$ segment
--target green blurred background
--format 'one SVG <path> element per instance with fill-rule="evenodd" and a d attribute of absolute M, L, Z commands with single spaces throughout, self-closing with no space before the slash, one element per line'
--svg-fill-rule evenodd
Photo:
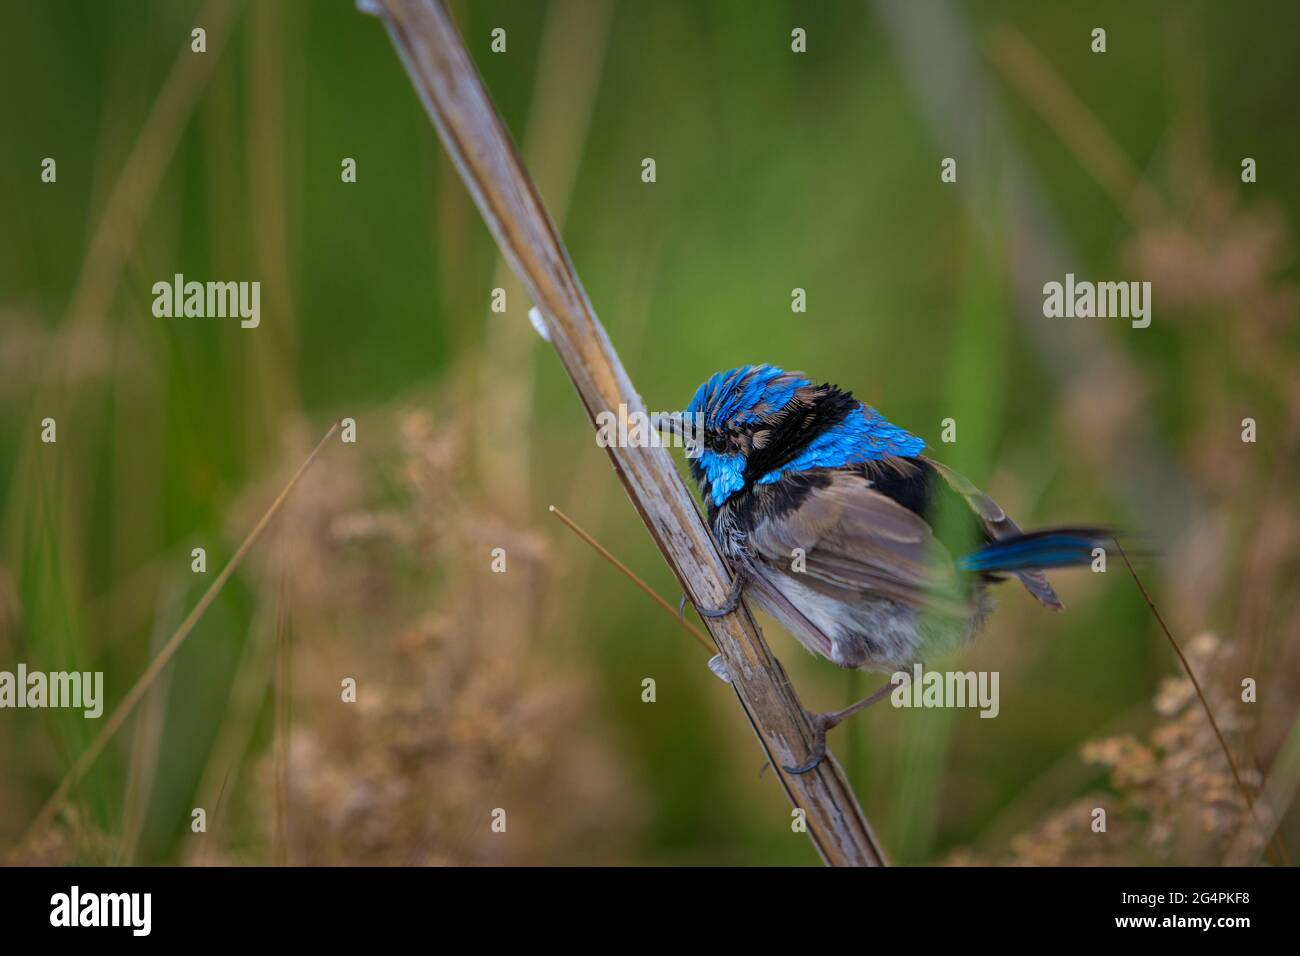
<path fill-rule="evenodd" d="M 671 601 L 678 591 L 598 447 L 558 361 L 527 324 L 527 306 L 444 154 L 380 23 L 344 2 L 4 2 L 0 59 L 0 668 L 103 670 L 109 712 L 128 691 L 332 420 L 355 418 L 357 443 L 334 440 L 49 828 L 26 827 L 104 723 L 57 711 L 0 711 L 0 840 L 16 862 L 815 864 L 734 700 L 686 634 L 546 513 L 559 505 Z M 1300 648 L 1295 258 L 1299 9 L 1279 3 L 509 2 L 452 3 L 466 43 L 545 197 L 598 313 L 649 407 L 680 409 L 711 371 L 765 361 L 841 384 L 924 438 L 1025 525 L 1101 521 L 1128 529 L 1150 552 L 1139 567 L 1177 637 L 1199 648 L 1198 661 L 1249 787 L 1271 786 L 1284 811 L 1296 786 Z M 1056 575 L 1067 612 L 1052 616 L 1010 587 L 980 642 L 948 666 L 1001 672 L 1001 716 L 876 708 L 830 738 L 896 862 L 1213 862 L 1257 860 L 1241 798 L 1133 581 L 1114 563 L 1105 574 Z M 1069 272 L 1090 280 L 1152 280 L 1153 323 L 1042 317 L 1042 285 Z M 153 317 L 151 285 L 180 271 L 190 280 L 260 280 L 262 323 Z M 878 683 L 810 658 L 772 623 L 765 631 L 808 707 L 834 709 Z M 1113 813 L 1108 835 L 1090 833 L 1088 807 Z M 1241 678 L 1259 681 L 1258 703 L 1240 701 Z M 207 548 L 207 573 L 191 573 L 191 548 Z M 338 700 L 347 676 L 359 681 L 356 705 Z M 57 419 L 58 443 L 40 443 L 44 417 Z M 944 157 L 957 159 L 957 183 L 939 181 Z M 1241 182 L 1242 158 L 1257 160 L 1258 183 Z M 207 53 L 190 52 L 193 27 L 206 29 Z M 1107 29 L 1107 52 L 1090 51 L 1092 28 Z M 57 159 L 57 183 L 41 183 L 43 158 Z M 493 288 L 506 289 L 506 313 L 488 311 Z M 490 572 L 495 547 L 506 548 L 508 573 Z M 508 811 L 507 833 L 490 832 L 493 809 Z M 340 181 L 343 158 L 356 158 L 357 182 Z M 806 289 L 807 313 L 791 312 L 792 289 Z M 1257 421 L 1258 442 L 1240 440 L 1244 417 Z M 792 29 L 806 30 L 807 53 L 791 52 Z M 956 419 L 957 442 L 940 442 L 943 419 Z M 207 833 L 192 831 L 193 808 L 206 808 Z"/>

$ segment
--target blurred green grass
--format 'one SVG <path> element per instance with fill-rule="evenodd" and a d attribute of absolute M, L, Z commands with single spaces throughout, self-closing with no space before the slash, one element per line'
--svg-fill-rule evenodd
<path fill-rule="evenodd" d="M 200 8 L 194 3 L 5 3 L 0 55 L 0 301 L 7 351 L 0 423 L 0 492 L 7 514 L 0 563 L 14 577 L 21 619 L 0 644 L 7 663 L 103 669 L 111 706 L 146 665 L 160 586 L 176 581 L 189 608 L 206 582 L 183 575 L 196 542 L 220 568 L 242 531 L 231 523 L 235 502 L 282 461 L 286 426 L 364 413 L 430 386 L 492 392 L 489 323 L 510 323 L 531 337 L 518 297 L 503 317 L 485 311 L 497 252 L 449 166 L 380 25 L 345 3 L 248 4 L 184 132 L 97 331 L 76 367 L 102 362 L 105 372 L 58 379 L 69 300 L 107 196 Z M 958 187 L 939 185 L 937 148 L 875 8 L 865 3 L 618 3 L 564 236 L 592 300 L 650 408 L 679 409 L 711 371 L 766 360 L 844 385 L 914 432 L 1011 510 L 1021 525 L 1089 520 L 1146 530 L 1117 493 L 1125 462 L 1092 468 L 1057 413 L 1058 385 L 1015 316 L 1006 221 L 961 202 L 974 181 L 997 195 L 999 171 L 962 156 Z M 1111 574 L 1103 585 L 1061 577 L 1068 613 L 1048 617 L 1011 592 L 968 664 L 1003 671 L 1004 715 L 871 713 L 832 740 L 898 861 L 931 862 L 980 837 L 1009 802 L 1098 729 L 1144 705 L 1170 664 L 1129 581 Z M 687 641 L 605 566 L 587 566 L 573 635 L 538 634 L 541 653 L 594 665 L 600 707 L 652 810 L 628 849 L 628 862 L 815 863 L 808 841 L 789 832 L 788 812 L 730 702 Z M 1166 159 L 1179 28 L 1195 51 L 1214 170 L 1231 182 L 1242 154 L 1259 158 L 1262 192 L 1279 205 L 1292 236 L 1300 197 L 1290 161 L 1297 149 L 1293 4 L 1261 4 L 1252 18 L 1210 3 L 1076 7 L 1021 2 L 960 4 L 974 42 L 1013 22 L 1087 102 L 1140 170 Z M 565 562 L 584 559 L 545 518 L 545 503 L 575 501 L 572 514 L 666 596 L 676 587 L 604 464 L 557 362 L 537 347 L 526 356 L 531 473 L 517 490 L 533 527 L 556 541 Z M 167 689 L 155 789 L 137 860 L 174 861 L 258 603 L 255 579 L 236 578 L 180 653 Z M 1019 148 L 1078 253 L 1079 274 L 1119 276 L 1128 229 L 1121 214 L 1025 102 L 995 83 Z M 1233 404 L 1255 386 L 1248 370 L 1227 373 L 1204 402 L 1181 385 L 1215 348 L 1215 334 L 1158 316 L 1150 331 L 1106 330 L 1150 386 L 1157 428 L 1185 472 L 1207 400 Z M 526 128 L 548 5 L 490 0 L 452 6 L 493 97 L 516 137 Z M 6 799 L 0 834 L 16 836 L 97 727 L 57 711 L 4 716 Z M 263 281 L 263 328 L 250 332 L 220 321 L 160 322 L 149 313 L 150 283 L 173 274 Z M 875 685 L 810 659 L 773 625 L 767 635 L 810 705 L 833 708 Z M 112 833 L 123 815 L 126 733 L 78 791 L 96 824 Z M 32 448 L 46 406 L 62 407 L 57 448 Z M 267 710 L 246 756 L 250 767 L 267 753 L 273 731 Z M 1096 22 L 1109 28 L 1110 52 L 1093 57 L 1085 39 Z M 662 690 L 653 708 L 638 700 L 641 677 L 654 674 Z M 789 53 L 789 29 L 808 29 L 810 54 Z M 58 158 L 58 186 L 39 184 L 42 157 Z M 489 30 L 508 29 L 508 55 L 488 53 Z M 940 420 L 958 419 L 958 444 L 939 444 Z M 358 159 L 358 183 L 339 183 L 341 157 Z M 808 290 L 808 313 L 790 313 L 790 289 Z M 642 157 L 656 158 L 658 182 L 639 181 Z M 1228 604 L 1202 626 L 1228 627 Z"/>

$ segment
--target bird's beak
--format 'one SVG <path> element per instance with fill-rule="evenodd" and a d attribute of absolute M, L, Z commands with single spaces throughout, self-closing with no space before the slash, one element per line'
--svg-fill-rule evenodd
<path fill-rule="evenodd" d="M 655 413 L 651 415 L 651 424 L 653 428 L 676 439 L 676 443 L 685 449 L 687 458 L 693 459 L 699 457 L 703 450 L 701 426 L 690 427 L 683 412 Z M 665 444 L 675 444 L 670 441 Z"/>

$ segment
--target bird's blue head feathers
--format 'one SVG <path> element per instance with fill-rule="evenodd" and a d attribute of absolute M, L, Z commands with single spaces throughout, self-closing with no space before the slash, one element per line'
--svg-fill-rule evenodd
<path fill-rule="evenodd" d="M 719 430 L 742 425 L 761 417 L 774 414 L 784 408 L 793 398 L 798 389 L 813 384 L 798 373 L 790 373 L 770 365 L 750 365 L 714 374 L 698 388 L 687 410 L 687 415 L 703 414 L 705 430 Z"/>
<path fill-rule="evenodd" d="M 703 451 L 691 460 L 692 473 L 713 508 L 752 485 L 774 483 L 786 474 L 820 468 L 837 468 L 892 456 L 915 457 L 925 448 L 925 442 L 885 420 L 879 413 L 855 400 L 851 394 L 829 384 L 817 385 L 801 374 L 766 365 L 748 365 L 712 375 L 697 391 L 686 411 L 687 420 L 703 422 Z"/>

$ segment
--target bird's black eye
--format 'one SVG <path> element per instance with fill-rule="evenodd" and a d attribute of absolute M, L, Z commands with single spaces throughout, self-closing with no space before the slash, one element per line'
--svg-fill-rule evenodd
<path fill-rule="evenodd" d="M 727 446 L 726 439 L 720 432 L 714 431 L 708 431 L 705 436 L 705 447 L 709 450 L 718 453 L 724 452 Z"/>

